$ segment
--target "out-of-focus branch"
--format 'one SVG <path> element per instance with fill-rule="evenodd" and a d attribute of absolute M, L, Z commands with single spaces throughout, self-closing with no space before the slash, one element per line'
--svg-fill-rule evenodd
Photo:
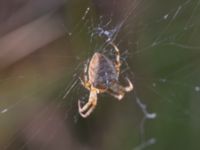
<path fill-rule="evenodd" d="M 38 18 L 52 11 L 53 10 L 55 10 L 62 6 L 67 0 L 22 0 L 14 0 L 10 1 L 6 0 L 1 0 L 0 3 L 0 37 L 26 24 L 31 22 L 37 18 Z"/>
<path fill-rule="evenodd" d="M 63 24 L 63 20 L 58 13 L 52 13 L 52 12 L 35 20 L 30 23 L 23 26 L 11 32 L 0 38 L 0 69 L 1 69 L 15 62 L 29 54 L 49 43 L 66 33 Z"/>

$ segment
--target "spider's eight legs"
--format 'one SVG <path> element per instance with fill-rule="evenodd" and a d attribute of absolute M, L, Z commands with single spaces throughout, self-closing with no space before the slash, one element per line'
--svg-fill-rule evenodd
<path fill-rule="evenodd" d="M 93 111 L 95 109 L 97 102 L 97 91 L 94 89 L 92 89 L 90 93 L 89 99 L 87 103 L 81 108 L 81 104 L 80 99 L 78 102 L 79 114 L 84 118 L 88 117 Z"/>

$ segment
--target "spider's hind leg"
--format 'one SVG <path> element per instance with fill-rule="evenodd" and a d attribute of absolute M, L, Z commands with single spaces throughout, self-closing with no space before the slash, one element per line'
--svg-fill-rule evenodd
<path fill-rule="evenodd" d="M 133 88 L 134 88 L 132 83 L 128 77 L 126 77 L 126 81 L 127 80 L 129 85 L 124 87 L 123 88 L 125 92 L 129 92 L 133 90 Z"/>
<path fill-rule="evenodd" d="M 121 100 L 124 96 L 124 92 L 120 93 L 113 93 L 115 92 L 110 90 L 108 91 L 107 92 L 107 93 L 116 98 L 119 100 Z"/>
<path fill-rule="evenodd" d="M 119 100 L 120 100 L 124 97 L 125 93 L 125 92 L 129 92 L 133 90 L 133 85 L 129 79 L 127 78 L 125 79 L 128 81 L 129 85 L 127 86 L 123 86 L 121 85 L 117 82 L 113 84 L 107 92 L 108 93 L 113 96 Z"/>

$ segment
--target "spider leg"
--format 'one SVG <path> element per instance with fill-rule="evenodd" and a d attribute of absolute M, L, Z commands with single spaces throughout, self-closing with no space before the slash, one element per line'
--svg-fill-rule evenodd
<path fill-rule="evenodd" d="M 80 78 L 79 78 L 81 82 L 81 83 L 84 87 L 90 91 L 91 85 L 89 81 L 85 81 Z"/>
<path fill-rule="evenodd" d="M 88 111 L 84 114 L 85 113 L 81 113 L 79 112 L 82 117 L 85 118 L 89 116 L 93 111 L 95 108 L 95 106 L 93 104 Z"/>
<path fill-rule="evenodd" d="M 120 51 L 116 45 L 112 42 L 109 43 L 113 46 L 114 50 L 115 48 L 116 56 L 116 60 L 115 67 L 118 74 L 119 75 L 121 65 L 120 56 Z"/>
<path fill-rule="evenodd" d="M 114 93 L 114 92 L 110 90 L 111 91 L 108 91 L 106 92 L 119 100 L 121 100 L 124 96 L 124 92 L 122 93 Z"/>
<path fill-rule="evenodd" d="M 129 92 L 133 90 L 133 88 L 134 88 L 132 83 L 128 77 L 126 77 L 126 81 L 127 80 L 129 85 L 125 87 L 123 87 L 123 88 L 125 92 Z"/>
<path fill-rule="evenodd" d="M 97 103 L 97 93 L 96 89 L 92 89 L 90 93 L 89 99 L 87 103 L 81 108 L 81 104 L 80 99 L 78 102 L 79 114 L 83 117 L 85 118 L 89 116 L 95 108 Z"/>
<path fill-rule="evenodd" d="M 128 81 L 129 85 L 127 86 L 123 86 L 118 83 L 117 82 L 113 84 L 107 92 L 108 93 L 113 96 L 119 100 L 120 100 L 124 97 L 125 93 L 125 92 L 129 92 L 133 90 L 133 85 L 129 79 L 127 78 L 125 79 Z"/>
<path fill-rule="evenodd" d="M 83 76 L 83 80 L 82 78 L 79 78 L 81 82 L 81 83 L 86 89 L 90 90 L 91 86 L 91 84 L 89 82 L 87 73 L 88 69 L 88 63 L 89 59 L 87 62 L 87 63 L 84 64 Z"/>
<path fill-rule="evenodd" d="M 88 81 L 88 75 L 87 74 L 88 70 L 88 66 L 89 60 L 87 60 L 87 61 L 84 65 L 84 73 L 83 71 L 84 75 L 84 81 Z"/>

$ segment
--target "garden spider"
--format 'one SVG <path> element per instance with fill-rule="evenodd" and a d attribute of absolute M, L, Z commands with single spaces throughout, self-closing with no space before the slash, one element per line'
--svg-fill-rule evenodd
<path fill-rule="evenodd" d="M 97 104 L 97 94 L 98 94 L 106 92 L 113 96 L 119 100 L 120 100 L 124 97 L 125 93 L 125 92 L 129 92 L 133 90 L 133 86 L 130 80 L 127 77 L 126 80 L 127 80 L 129 85 L 125 87 L 121 85 L 120 86 L 119 80 L 120 68 L 121 64 L 120 57 L 120 53 L 118 47 L 112 42 L 109 44 L 115 49 L 116 55 L 116 62 L 113 63 L 109 58 L 102 54 L 97 52 L 95 52 L 91 59 L 89 63 L 89 69 L 86 63 L 84 69 L 84 77 L 81 81 L 82 85 L 87 89 L 90 91 L 89 99 L 87 103 L 82 107 L 81 108 L 81 103 L 79 99 L 78 104 L 79 114 L 84 118 L 88 117 L 93 111 L 95 108 Z"/>

